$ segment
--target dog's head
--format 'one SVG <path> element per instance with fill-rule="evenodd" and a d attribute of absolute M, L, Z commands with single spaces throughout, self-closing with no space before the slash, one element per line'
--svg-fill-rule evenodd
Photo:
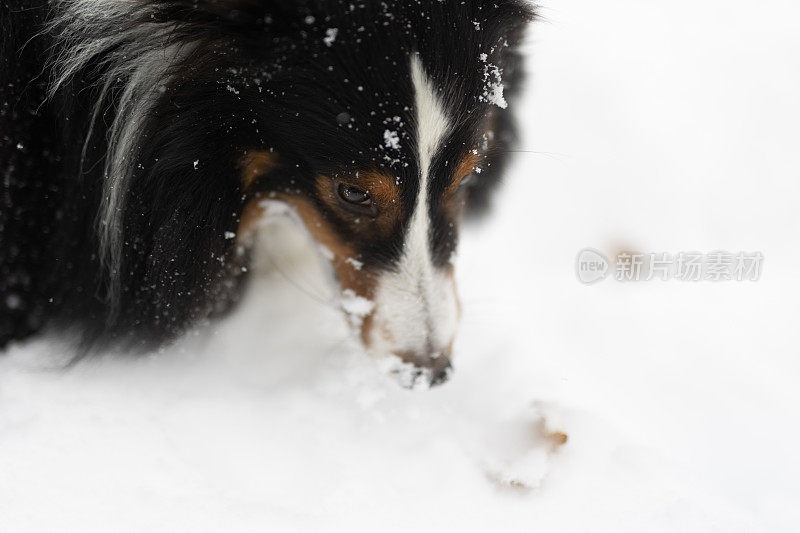
<path fill-rule="evenodd" d="M 148 117 L 142 127 L 137 168 L 128 169 L 132 199 L 158 189 L 161 196 L 127 212 L 127 228 L 142 209 L 156 211 L 156 226 L 175 225 L 174 212 L 194 204 L 209 231 L 238 237 L 219 241 L 202 240 L 214 256 L 227 257 L 234 246 L 245 244 L 263 212 L 264 201 L 281 201 L 292 207 L 331 264 L 343 294 L 342 308 L 351 316 L 367 349 L 395 355 L 427 372 L 434 383 L 446 375 L 460 313 L 452 262 L 464 209 L 481 208 L 499 174 L 511 131 L 506 99 L 519 81 L 516 46 L 531 11 L 521 1 L 465 2 L 460 0 L 356 2 L 231 0 L 214 2 L 148 1 L 150 12 L 134 30 L 145 39 L 162 34 L 169 59 L 160 69 L 159 95 L 139 113 Z M 186 245 L 175 240 L 154 245 L 180 264 L 177 250 Z M 114 212 L 106 212 L 103 229 L 107 244 L 113 245 Z M 160 62 L 166 52 L 142 50 L 142 61 Z M 170 241 L 170 231 L 154 237 Z M 124 130 L 115 142 L 126 143 Z"/>
<path fill-rule="evenodd" d="M 318 244 L 322 254 L 331 263 L 342 292 L 341 304 L 369 351 L 393 354 L 418 368 L 424 368 L 432 381 L 439 381 L 446 375 L 460 311 L 453 273 L 453 256 L 471 175 L 482 170 L 486 125 L 481 116 L 461 116 L 447 105 L 448 95 L 437 87 L 418 52 L 414 51 L 372 65 L 373 71 L 344 73 L 349 82 L 323 83 L 326 95 L 301 102 L 301 117 L 314 117 L 306 124 L 296 124 L 290 141 L 265 149 L 254 148 L 245 152 L 239 165 L 244 187 L 251 199 L 246 205 L 238 233 L 245 240 L 264 209 L 264 201 L 280 200 L 290 205 Z M 316 84 L 300 90 L 308 96 Z M 343 61 L 354 61 L 343 50 Z M 333 71 L 343 71 L 342 64 L 335 64 Z"/>

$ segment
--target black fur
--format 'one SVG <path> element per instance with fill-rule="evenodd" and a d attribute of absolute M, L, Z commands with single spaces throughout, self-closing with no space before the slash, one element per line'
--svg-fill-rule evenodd
<path fill-rule="evenodd" d="M 144 23 L 170 28 L 164 45 L 192 44 L 190 52 L 173 66 L 141 128 L 141 137 L 130 155 L 137 167 L 124 192 L 121 263 L 117 271 L 101 262 L 97 224 L 104 183 L 103 169 L 108 151 L 107 130 L 114 117 L 122 85 L 109 89 L 83 154 L 110 51 L 93 58 L 47 99 L 52 69 L 58 66 L 63 26 L 81 23 L 64 18 L 71 1 L 49 5 L 43 0 L 1 0 L 0 5 L 0 307 L 0 347 L 49 326 L 80 328 L 89 344 L 109 340 L 148 344 L 170 339 L 235 302 L 243 286 L 246 255 L 240 256 L 226 233 L 237 231 L 240 214 L 253 191 L 243 191 L 236 164 L 249 149 L 271 149 L 280 155 L 280 170 L 258 184 L 259 192 L 284 191 L 308 196 L 343 233 L 348 226 L 320 202 L 310 184 L 316 174 L 332 176 L 360 168 L 381 168 L 396 174 L 403 191 L 403 214 L 391 239 L 358 242 L 360 258 L 371 268 L 390 268 L 401 248 L 404 225 L 418 188 L 415 154 L 409 148 L 390 158 L 377 142 L 393 116 L 402 118 L 395 126 L 404 140 L 413 136 L 413 93 L 407 67 L 411 53 L 418 53 L 454 117 L 457 128 L 433 164 L 436 174 L 446 174 L 468 147 L 480 144 L 488 123 L 494 134 L 483 171 L 467 192 L 470 208 L 484 211 L 514 134 L 509 113 L 485 101 L 485 64 L 479 56 L 502 69 L 507 99 L 513 99 L 521 80 L 516 44 L 532 11 L 517 0 L 475 1 L 228 0 L 224 1 L 141 0 L 141 14 L 119 25 L 122 34 Z M 446 213 L 433 209 L 435 261 L 445 264 L 458 239 Z M 432 182 L 433 197 L 442 196 L 446 182 Z M 339 30 L 332 42 L 324 40 L 330 27 Z M 115 282 L 119 288 L 118 299 L 112 295 Z"/>

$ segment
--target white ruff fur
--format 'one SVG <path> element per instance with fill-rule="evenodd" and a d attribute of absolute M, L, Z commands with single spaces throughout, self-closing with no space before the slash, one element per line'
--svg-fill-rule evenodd
<path fill-rule="evenodd" d="M 126 24 L 146 13 L 146 9 L 133 3 L 102 0 L 57 0 L 53 5 L 55 15 L 46 31 L 52 32 L 60 43 L 50 61 L 52 79 L 49 90 L 51 96 L 98 57 L 103 66 L 98 95 L 83 148 L 81 166 L 95 127 L 107 105 L 106 99 L 113 87 L 118 95 L 114 102 L 114 113 L 107 134 L 108 147 L 105 155 L 103 193 L 97 220 L 99 240 L 99 255 L 108 275 L 108 297 L 114 318 L 120 293 L 119 275 L 123 244 L 122 225 L 127 190 L 135 167 L 140 135 L 146 118 L 155 102 L 168 83 L 169 69 L 192 49 L 192 44 L 179 45 L 169 44 L 169 35 L 175 28 L 171 25 L 150 23 Z"/>
<path fill-rule="evenodd" d="M 458 307 L 454 281 L 447 272 L 435 267 L 432 262 L 429 205 L 429 172 L 432 159 L 450 130 L 451 126 L 432 84 L 427 77 L 419 58 L 415 54 L 411 60 L 411 73 L 415 93 L 417 138 L 420 175 L 420 187 L 414 210 L 405 239 L 403 252 L 396 271 L 383 274 L 378 281 L 375 300 L 375 311 L 371 342 L 372 349 L 380 353 L 393 353 L 409 352 L 419 356 L 436 358 L 449 347 L 455 334 L 458 320 Z"/>

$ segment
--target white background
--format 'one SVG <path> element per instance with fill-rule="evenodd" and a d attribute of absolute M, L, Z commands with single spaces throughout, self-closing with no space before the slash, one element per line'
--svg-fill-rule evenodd
<path fill-rule="evenodd" d="M 795 531 L 800 527 L 799 292 L 800 179 L 796 154 L 800 143 L 800 12 L 795 1 L 553 1 L 543 6 L 529 42 L 531 79 L 524 103 L 518 109 L 525 136 L 492 218 L 466 233 L 458 268 L 465 315 L 451 382 L 432 391 L 399 389 L 381 363 L 354 352 L 339 314 L 308 295 L 321 293 L 320 281 L 282 255 L 254 286 L 243 308 L 231 318 L 163 353 L 142 359 L 108 358 L 85 363 L 67 372 L 52 370 L 62 345 L 49 339 L 14 346 L 0 360 L 0 531 L 301 531 L 305 530 L 630 531 Z M 573 270 L 576 252 L 587 245 L 612 255 L 621 250 L 662 252 L 727 250 L 761 251 L 765 258 L 761 281 L 716 283 L 647 282 L 580 285 Z M 566 432 L 568 443 L 557 448 L 544 436 L 550 429 Z"/>

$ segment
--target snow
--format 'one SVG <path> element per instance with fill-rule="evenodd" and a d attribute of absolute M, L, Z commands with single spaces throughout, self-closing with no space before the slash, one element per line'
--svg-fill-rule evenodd
<path fill-rule="evenodd" d="M 359 323 L 374 309 L 374 302 L 356 294 L 353 290 L 347 289 L 341 292 L 340 304 L 345 313 L 347 313 L 350 317 L 357 318 Z"/>
<path fill-rule="evenodd" d="M 338 33 L 338 28 L 330 28 L 326 30 L 326 34 L 323 40 L 327 47 L 331 47 L 335 41 L 337 37 Z"/>
<path fill-rule="evenodd" d="M 384 147 L 399 151 L 401 148 L 398 132 L 386 129 L 384 132 Z"/>
<path fill-rule="evenodd" d="M 478 97 L 483 101 L 485 101 L 504 109 L 508 108 L 508 104 L 504 97 L 504 85 L 502 79 L 502 72 L 499 67 L 487 61 L 487 54 L 480 54 L 480 59 L 485 63 L 484 68 L 483 77 L 485 86 L 483 94 Z"/>
<path fill-rule="evenodd" d="M 398 388 L 388 363 L 360 354 L 319 268 L 296 238 L 293 254 L 269 253 L 252 269 L 257 277 L 242 307 L 228 319 L 205 328 L 165 352 L 138 359 L 110 356 L 59 371 L 64 341 L 47 337 L 12 346 L 0 360 L 0 531 L 217 531 L 400 530 L 529 531 L 796 531 L 800 525 L 800 422 L 798 298 L 800 294 L 796 162 L 800 116 L 796 5 L 775 0 L 753 5 L 741 2 L 601 3 L 584 0 L 549 5 L 531 43 L 533 83 L 520 112 L 526 135 L 491 219 L 465 231 L 456 267 L 464 312 L 451 381 L 431 390 Z M 574 268 L 577 252 L 590 246 L 610 257 L 618 251 L 671 252 L 727 249 L 763 252 L 765 268 L 758 282 L 578 282 Z"/>
<path fill-rule="evenodd" d="M 363 262 L 360 261 L 352 257 L 347 257 L 349 258 L 345 259 L 345 263 L 350 264 L 355 270 L 360 271 L 363 267 Z"/>

